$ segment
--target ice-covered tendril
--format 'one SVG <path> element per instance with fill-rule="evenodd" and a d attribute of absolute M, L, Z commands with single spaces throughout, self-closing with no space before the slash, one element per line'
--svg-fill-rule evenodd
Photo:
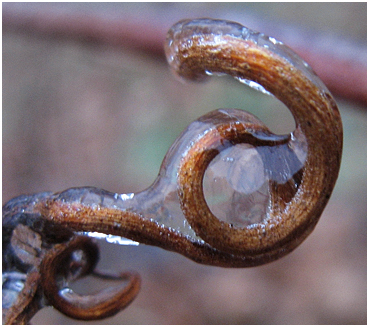
<path fill-rule="evenodd" d="M 264 126 L 253 121 L 247 126 L 225 123 L 214 133 L 209 133 L 187 152 L 179 171 L 181 204 L 187 218 L 194 230 L 204 241 L 225 252 L 261 255 L 267 261 L 280 256 L 280 249 L 285 253 L 290 251 L 302 241 L 314 227 L 330 196 L 338 175 L 342 149 L 342 128 L 340 116 L 334 100 L 323 84 L 308 65 L 288 48 L 274 39 L 248 29 L 236 23 L 205 19 L 201 20 L 179 22 L 170 30 L 167 46 L 167 56 L 172 67 L 179 76 L 189 79 L 201 79 L 209 73 L 227 74 L 243 81 L 252 81 L 280 100 L 289 108 L 296 122 L 296 130 L 290 135 L 285 137 L 285 147 L 279 145 L 278 137 L 274 135 Z M 266 176 L 269 180 L 269 208 L 264 220 L 241 229 L 217 219 L 209 209 L 203 196 L 202 181 L 206 168 L 223 147 L 243 143 L 254 146 L 262 159 Z M 209 151 L 206 146 L 212 144 L 217 151 Z M 270 150 L 271 157 L 264 154 L 267 146 Z M 299 161 L 303 164 L 297 169 Z"/>
<path fill-rule="evenodd" d="M 118 194 L 95 188 L 72 188 L 60 193 L 46 195 L 27 201 L 27 226 L 32 228 L 34 220 L 46 228 L 39 228 L 43 238 L 53 239 L 44 231 L 67 230 L 65 239 L 55 241 L 53 254 L 69 250 L 58 243 L 72 242 L 73 237 L 87 239 L 79 234 L 103 233 L 110 240 L 119 237 L 177 252 L 199 263 L 227 267 L 251 267 L 275 260 L 294 250 L 313 230 L 331 194 L 338 175 L 342 150 L 342 125 L 337 107 L 330 93 L 308 65 L 291 50 L 280 42 L 235 23 L 221 20 L 199 19 L 180 21 L 169 30 L 165 45 L 168 62 L 175 73 L 184 79 L 199 80 L 213 74 L 227 74 L 252 87 L 275 96 L 289 108 L 296 122 L 296 129 L 290 135 L 275 135 L 255 116 L 239 109 L 220 109 L 207 114 L 190 124 L 174 143 L 165 156 L 158 176 L 153 185 L 140 193 Z M 12 217 L 25 215 L 17 206 L 8 206 L 7 215 Z M 6 219 L 5 226 L 10 239 L 18 223 Z M 127 303 L 136 295 L 138 287 L 130 286 L 135 291 L 123 296 Z M 77 304 L 64 298 L 68 305 L 72 307 Z M 59 291 L 54 283 L 54 290 L 47 297 Z M 62 304 L 59 310 L 69 314 Z M 8 241 L 7 254 L 13 244 Z M 52 260 L 45 254 L 42 260 Z"/>

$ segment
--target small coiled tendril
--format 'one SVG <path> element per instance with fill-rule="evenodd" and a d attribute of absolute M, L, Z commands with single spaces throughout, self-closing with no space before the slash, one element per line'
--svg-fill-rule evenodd
<path fill-rule="evenodd" d="M 158 246 L 181 254 L 199 263 L 227 267 L 250 267 L 266 263 L 284 256 L 298 246 L 313 230 L 331 194 L 338 175 L 342 151 L 342 125 L 338 109 L 328 90 L 307 64 L 291 50 L 280 42 L 235 23 L 219 20 L 200 19 L 180 21 L 168 31 L 165 47 L 168 62 L 175 73 L 184 79 L 199 80 L 213 74 L 228 74 L 257 89 L 273 95 L 288 107 L 296 122 L 296 129 L 289 135 L 275 135 L 256 117 L 244 111 L 235 109 L 221 109 L 208 113 L 189 125 L 174 143 L 165 156 L 157 179 L 147 190 L 136 194 L 118 194 L 95 188 L 72 188 L 60 193 L 45 195 L 35 201 L 27 201 L 27 212 L 38 217 L 28 219 L 40 221 L 50 230 L 57 228 L 73 232 L 73 236 L 66 237 L 67 245 L 80 232 L 86 235 L 95 232 L 122 237 L 141 243 Z M 52 289 L 44 284 L 49 301 L 65 313 L 78 318 L 77 304 L 65 297 L 59 302 L 50 300 L 61 289 L 55 282 Z M 52 257 L 45 255 L 42 260 L 51 264 L 70 252 L 63 246 L 56 243 Z M 207 193 L 206 188 L 219 189 L 216 202 Z M 134 291 L 122 297 L 131 301 L 139 289 L 133 286 Z M 83 312 L 80 319 L 97 318 Z M 9 209 L 8 214 L 13 217 L 16 211 Z M 14 223 L 7 234 L 15 230 Z"/>

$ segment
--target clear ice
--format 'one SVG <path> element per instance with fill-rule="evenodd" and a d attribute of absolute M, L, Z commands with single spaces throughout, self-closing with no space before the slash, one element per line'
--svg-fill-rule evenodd
<path fill-rule="evenodd" d="M 299 170 L 303 167 L 306 155 L 306 145 L 303 138 L 297 131 L 292 136 L 258 135 L 261 141 L 270 140 L 270 146 L 259 146 L 244 143 L 231 146 L 221 151 L 212 161 L 206 170 L 203 182 L 203 192 L 208 205 L 213 214 L 219 219 L 238 227 L 246 227 L 256 223 L 261 223 L 268 218 L 270 207 L 270 188 L 271 183 L 282 185 L 288 183 Z M 165 226 L 182 234 L 194 241 L 202 241 L 195 233 L 185 218 L 180 205 L 177 182 L 179 168 L 182 160 L 189 150 L 201 137 L 225 123 L 232 125 L 241 123 L 248 119 L 245 111 L 234 109 L 221 109 L 209 113 L 190 124 L 169 149 L 164 159 L 158 176 L 154 183 L 147 189 L 138 193 L 123 194 L 113 193 L 95 188 L 82 188 L 70 189 L 59 194 L 58 199 L 67 202 L 77 202 L 87 206 L 113 208 L 136 213 L 149 220 Z M 136 246 L 136 242 L 114 236 L 97 233 L 90 233 L 87 235 L 98 238 L 104 238 L 109 242 Z M 279 142 L 278 145 L 272 145 L 274 141 Z"/>

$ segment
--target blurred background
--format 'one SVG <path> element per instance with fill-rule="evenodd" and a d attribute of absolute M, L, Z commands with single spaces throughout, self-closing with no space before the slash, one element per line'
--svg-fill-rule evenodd
<path fill-rule="evenodd" d="M 367 3 L 228 3 L 3 3 L 3 100 L 2 131 L 3 144 L 2 189 L 3 203 L 20 194 L 48 191 L 58 191 L 77 186 L 94 186 L 121 193 L 139 192 L 149 186 L 155 179 L 166 151 L 183 129 L 192 121 L 211 110 L 219 108 L 240 108 L 252 112 L 267 124 L 274 132 L 285 133 L 294 129 L 293 120 L 287 109 L 274 98 L 261 94 L 227 77 L 214 78 L 203 84 L 181 84 L 170 73 L 163 54 L 163 45 L 166 31 L 181 18 L 208 17 L 233 20 L 283 41 L 308 61 L 335 96 L 341 113 L 344 127 L 344 149 L 341 170 L 334 193 L 314 232 L 297 250 L 279 261 L 259 267 L 244 269 L 227 269 L 199 265 L 177 254 L 148 246 L 120 246 L 101 243 L 101 266 L 115 271 L 128 269 L 140 271 L 143 281 L 142 288 L 136 300 L 118 315 L 96 323 L 111 324 L 365 324 L 367 315 L 366 242 L 366 149 Z M 70 324 L 80 323 L 67 318 L 51 307 L 39 312 L 31 321 L 36 324 Z"/>

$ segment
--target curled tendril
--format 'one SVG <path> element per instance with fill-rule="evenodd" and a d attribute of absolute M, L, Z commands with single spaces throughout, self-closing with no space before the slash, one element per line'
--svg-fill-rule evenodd
<path fill-rule="evenodd" d="M 47 305 L 51 305 L 69 317 L 85 320 L 102 319 L 113 315 L 128 305 L 137 296 L 140 286 L 140 278 L 137 273 L 127 272 L 114 275 L 101 272 L 95 268 L 99 258 L 98 247 L 90 237 L 75 235 L 68 230 L 44 221 L 42 216 L 34 208 L 35 204 L 47 198 L 48 194 L 42 193 L 31 196 L 22 196 L 11 200 L 3 208 L 3 323 L 8 324 L 23 324 L 28 322 L 38 310 Z M 92 275 L 104 280 L 109 279 L 117 280 L 121 282 L 118 287 L 109 287 L 91 295 L 79 295 L 70 288 L 69 284 L 87 275 Z"/>
<path fill-rule="evenodd" d="M 185 79 L 200 80 L 210 75 L 227 74 L 263 92 L 272 94 L 289 108 L 296 122 L 296 129 L 289 135 L 275 135 L 256 117 L 244 111 L 235 109 L 221 109 L 209 113 L 190 124 L 174 143 L 165 156 L 157 179 L 148 189 L 136 194 L 118 194 L 91 187 L 69 189 L 60 193 L 42 193 L 26 199 L 21 197 L 11 200 L 3 209 L 3 227 L 6 273 L 13 273 L 18 281 L 28 272 L 23 292 L 33 271 L 41 281 L 32 293 L 34 298 L 46 298 L 48 303 L 70 316 L 81 319 L 98 319 L 114 313 L 131 302 L 139 290 L 139 278 L 135 273 L 116 276 L 128 280 L 128 286 L 112 293 L 106 290 L 94 296 L 80 296 L 71 291 L 64 283 L 96 271 L 97 249 L 87 236 L 92 232 L 104 233 L 107 238 L 113 235 L 177 252 L 199 263 L 227 267 L 251 267 L 275 260 L 294 250 L 313 230 L 332 193 L 338 175 L 342 151 L 342 125 L 338 109 L 330 93 L 308 65 L 291 50 L 279 41 L 232 22 L 206 19 L 180 21 L 169 30 L 165 46 L 168 62 L 176 74 Z M 210 184 L 212 189 L 219 188 L 227 202 L 212 203 L 203 186 Z M 22 290 L 9 303 L 7 310 L 26 310 L 17 304 Z M 18 225 L 28 227 L 27 237 L 19 235 Z M 9 285 L 4 288 L 11 294 Z"/>
<path fill-rule="evenodd" d="M 78 278 L 94 272 L 93 268 L 97 261 L 97 247 L 88 237 L 75 237 L 69 242 L 56 245 L 53 249 L 46 254 L 41 265 L 41 285 L 47 298 L 52 306 L 70 317 L 86 320 L 101 319 L 113 315 L 128 305 L 138 293 L 140 284 L 140 277 L 135 273 L 123 273 L 117 276 L 111 276 L 95 272 L 94 275 L 106 279 L 128 280 L 128 287 L 123 282 L 121 287 L 109 287 L 94 295 L 81 296 L 73 291 L 72 289 L 61 284 L 60 280 L 67 281 L 72 281 Z"/>

